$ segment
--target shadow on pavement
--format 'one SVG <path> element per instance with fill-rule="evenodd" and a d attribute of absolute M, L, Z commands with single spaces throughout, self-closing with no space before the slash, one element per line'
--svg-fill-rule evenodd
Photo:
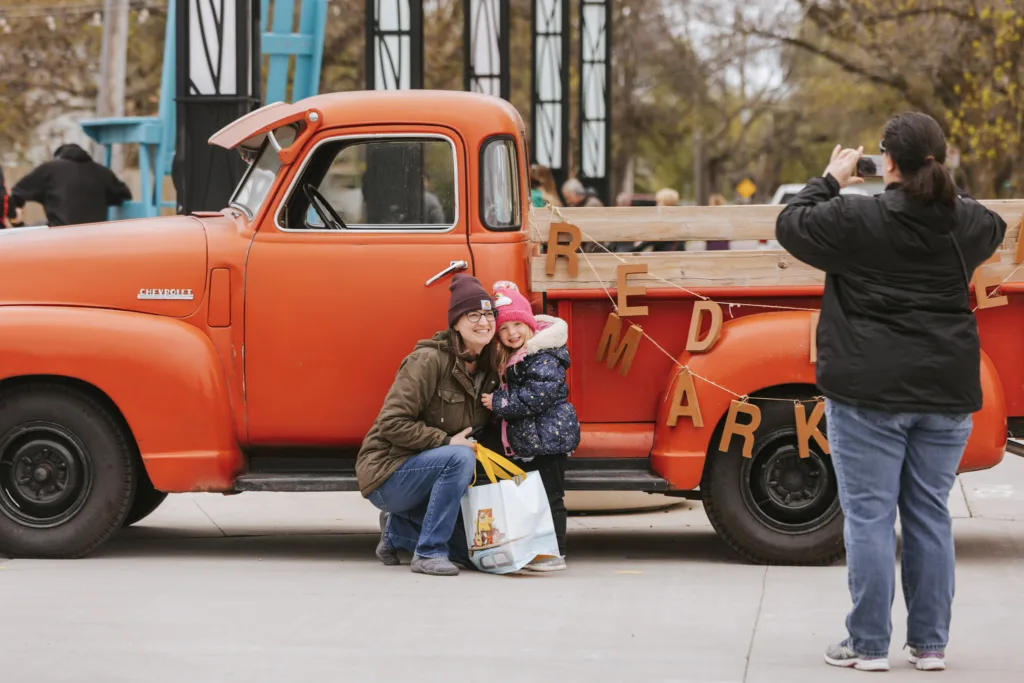
<path fill-rule="evenodd" d="M 372 559 L 378 535 L 370 533 L 327 534 L 321 533 L 296 533 L 270 530 L 265 534 L 252 533 L 224 536 L 190 536 L 189 531 L 170 528 L 143 528 L 126 529 L 92 555 L 98 558 L 150 558 L 162 556 L 170 557 L 287 559 L 320 560 L 331 562 Z M 684 530 L 591 530 L 568 533 L 569 555 L 574 561 L 600 562 L 613 561 L 675 560 L 682 562 L 706 562 L 741 565 L 744 561 L 734 555 L 709 528 Z"/>

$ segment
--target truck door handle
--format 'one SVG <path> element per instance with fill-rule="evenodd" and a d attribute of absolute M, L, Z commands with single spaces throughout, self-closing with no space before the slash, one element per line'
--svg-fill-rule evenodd
<path fill-rule="evenodd" d="M 451 261 L 449 266 L 425 282 L 425 286 L 429 286 L 443 277 L 458 270 L 466 270 L 469 266 L 468 262 L 463 260 L 459 260 L 455 261 Z"/>

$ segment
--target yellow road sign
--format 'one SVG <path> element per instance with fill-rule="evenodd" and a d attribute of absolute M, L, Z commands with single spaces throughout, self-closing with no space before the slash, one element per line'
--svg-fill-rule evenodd
<path fill-rule="evenodd" d="M 758 186 L 747 177 L 736 186 L 736 192 L 745 199 L 748 199 L 756 193 Z"/>

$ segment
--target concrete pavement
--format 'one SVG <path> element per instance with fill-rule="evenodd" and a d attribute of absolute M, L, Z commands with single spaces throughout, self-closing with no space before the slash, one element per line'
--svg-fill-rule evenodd
<path fill-rule="evenodd" d="M 376 541 L 376 511 L 356 494 L 175 495 L 138 527 L 127 530 L 91 558 L 75 561 L 0 560 L 0 681 L 13 683 L 116 682 L 448 681 L 457 682 L 824 682 L 850 680 L 871 674 L 834 669 L 821 662 L 825 644 L 843 636 L 843 618 L 848 607 L 845 567 L 805 568 L 752 566 L 737 560 L 714 535 L 699 503 L 683 502 L 669 510 L 622 515 L 573 517 L 570 521 L 570 570 L 560 574 L 500 577 L 467 572 L 456 578 L 431 578 L 380 565 L 371 554 Z M 994 470 L 963 475 L 949 503 L 954 514 L 958 556 L 957 594 L 947 672 L 935 675 L 948 682 L 1020 681 L 1024 666 L 1024 460 L 1010 455 Z M 888 681 L 911 681 L 926 675 L 908 665 L 903 650 L 905 612 L 898 593 Z"/>

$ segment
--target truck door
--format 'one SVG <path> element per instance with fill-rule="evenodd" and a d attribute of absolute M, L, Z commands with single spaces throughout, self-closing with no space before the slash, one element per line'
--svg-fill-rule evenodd
<path fill-rule="evenodd" d="M 276 215 L 268 215 L 260 226 L 248 255 L 245 288 L 245 394 L 249 436 L 252 445 L 358 446 L 380 408 L 402 358 L 412 351 L 417 341 L 445 328 L 449 286 L 453 273 L 470 270 L 471 259 L 467 235 L 466 157 L 464 141 L 451 129 L 426 126 L 391 128 L 377 126 L 372 129 L 345 128 L 321 132 L 304 160 L 291 173 Z"/>

